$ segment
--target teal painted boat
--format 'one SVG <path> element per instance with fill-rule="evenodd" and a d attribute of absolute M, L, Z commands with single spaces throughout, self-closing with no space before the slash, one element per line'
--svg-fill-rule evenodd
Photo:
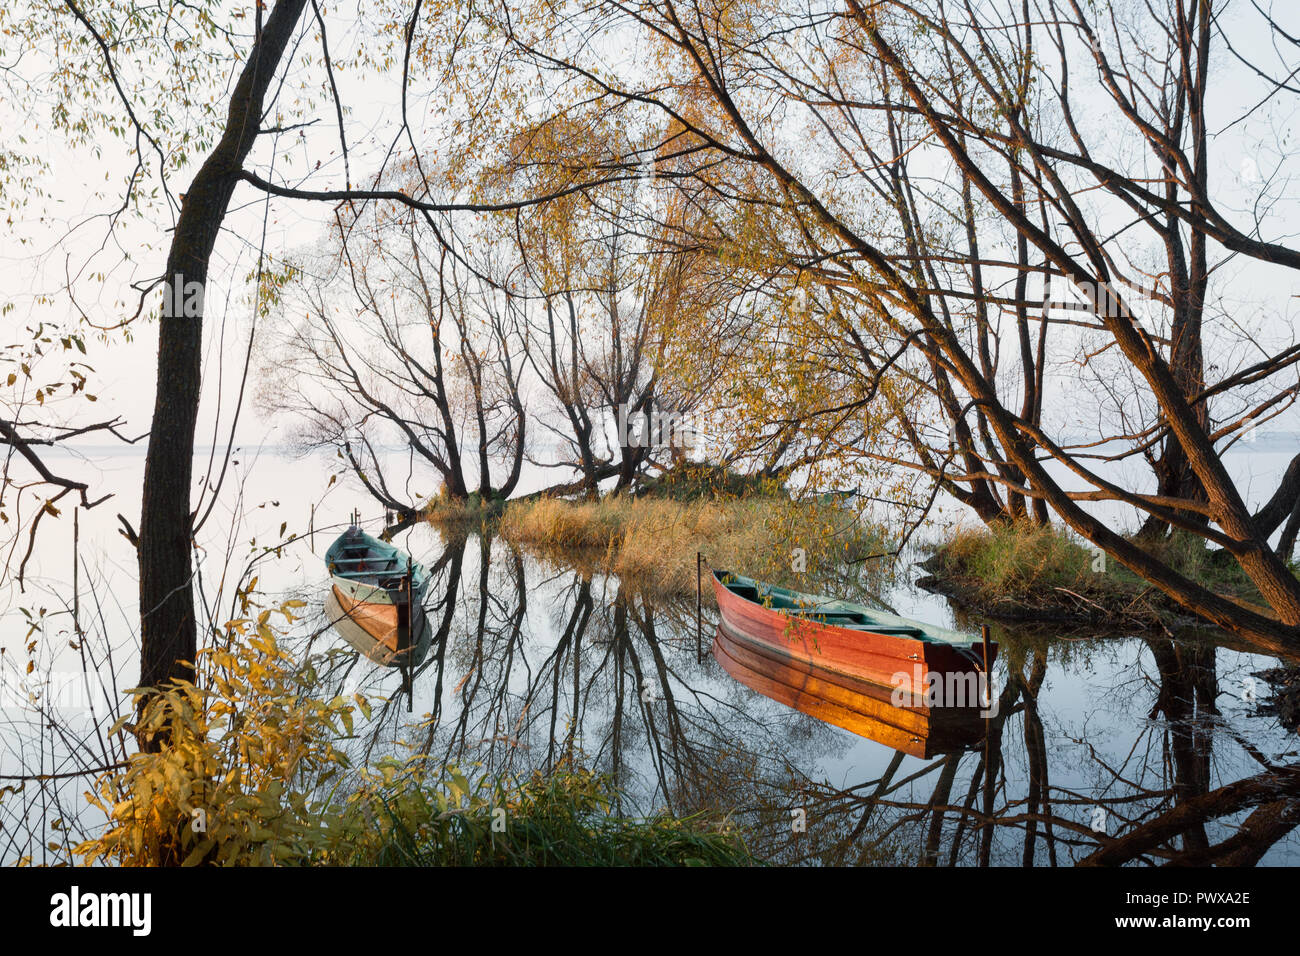
<path fill-rule="evenodd" d="M 370 658 L 384 664 L 410 663 L 428 643 L 429 625 L 423 609 L 423 601 L 430 579 L 428 570 L 392 544 L 375 538 L 353 525 L 337 538 L 326 552 L 325 562 L 331 578 L 331 593 L 326 602 L 326 611 L 335 629 L 356 648 Z"/>

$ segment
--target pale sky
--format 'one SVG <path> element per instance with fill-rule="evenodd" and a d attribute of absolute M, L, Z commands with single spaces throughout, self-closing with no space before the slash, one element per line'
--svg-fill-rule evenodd
<path fill-rule="evenodd" d="M 43 133 L 37 116 L 24 126 L 37 135 L 54 171 L 44 182 L 51 195 L 43 222 L 33 215 L 11 226 L 11 239 L 0 253 L 0 300 L 15 306 L 4 321 L 12 325 L 44 319 L 66 320 L 71 314 L 61 290 L 68 267 L 86 266 L 77 288 L 79 302 L 98 322 L 113 323 L 124 315 L 117 301 L 136 301 L 127 283 L 160 272 L 169 234 L 161 227 L 133 227 L 96 255 L 105 238 L 101 214 L 117 196 L 95 200 L 93 192 L 117 181 L 130 167 L 120 141 L 104 140 L 102 160 L 87 150 L 71 151 L 60 137 Z M 218 375 L 221 379 L 223 415 L 228 417 L 248 332 L 251 305 L 242 280 L 255 266 L 256 243 L 266 214 L 267 248 L 276 255 L 317 242 L 329 213 L 329 204 L 266 198 L 246 185 L 239 186 L 214 257 L 205 328 L 205 398 L 200 415 L 198 442 L 225 441 L 229 417 L 214 431 Z M 117 333 L 109 344 L 91 340 L 87 360 L 96 370 L 88 389 L 100 397 L 96 407 L 77 406 L 77 414 L 120 415 L 132 435 L 147 431 L 152 411 L 157 325 L 142 319 L 131 326 L 129 342 Z M 1248 121 L 1216 136 L 1212 180 L 1224 209 L 1244 211 L 1280 165 L 1286 175 L 1295 165 L 1275 148 L 1257 149 L 1251 143 L 1291 135 L 1296 115 L 1263 108 Z M 347 107 L 353 180 L 362 181 L 386 150 L 396 129 L 398 66 L 392 74 L 360 81 L 354 72 L 341 77 L 341 95 Z M 1300 297 L 1299 277 L 1278 268 L 1228 264 L 1224 269 L 1243 273 L 1224 290 L 1235 313 L 1259 321 L 1276 340 L 1293 340 Z M 296 133 L 280 139 L 285 152 L 276 160 L 277 174 L 320 158 L 322 167 L 307 182 L 318 188 L 342 186 L 342 175 L 332 103 L 324 102 L 317 114 L 321 120 L 300 143 Z M 1224 51 L 1219 59 L 1228 71 L 1213 86 L 1212 116 L 1234 116 L 1257 95 L 1258 83 Z M 1266 225 L 1270 238 L 1296 241 L 1289 223 L 1300 220 L 1297 191 L 1287 182 L 1273 180 L 1277 193 L 1286 199 Z M 239 431 L 240 442 L 275 441 L 283 422 L 267 421 L 246 400 Z M 418 98 L 412 102 L 418 142 L 438 143 L 438 128 L 427 112 Z M 1067 377 L 1052 392 L 1067 417 L 1079 398 Z M 250 165 L 266 175 L 271 139 L 263 136 Z M 1300 431 L 1300 418 L 1294 411 L 1265 427 L 1265 431 Z M 331 44 L 344 44 L 351 24 L 332 25 Z M 173 187 L 182 192 L 192 172 L 174 178 Z M 123 263 L 115 244 L 130 252 L 136 263 Z M 41 293 L 53 297 L 53 305 L 38 305 L 33 298 Z M 1283 18 L 1300 21 L 1300 10 L 1291 5 Z M 112 270 L 102 283 L 89 274 L 99 269 Z"/>

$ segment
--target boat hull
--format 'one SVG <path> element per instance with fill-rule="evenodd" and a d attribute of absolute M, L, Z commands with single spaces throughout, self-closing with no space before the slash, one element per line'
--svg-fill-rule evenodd
<path fill-rule="evenodd" d="M 977 709 L 898 707 L 891 701 L 891 692 L 877 684 L 850 677 L 783 654 L 764 644 L 731 634 L 720 626 L 712 644 L 714 657 L 730 676 L 758 693 L 801 712 L 908 755 L 922 758 L 971 748 L 983 739 L 987 725 Z"/>
<path fill-rule="evenodd" d="M 983 668 L 983 650 L 980 644 L 950 642 L 838 626 L 796 616 L 778 608 L 766 606 L 735 593 L 723 583 L 721 571 L 712 575 L 722 626 L 729 637 L 764 645 L 785 659 L 816 667 L 822 671 L 892 689 L 896 688 L 913 697 L 924 697 L 932 690 L 934 678 L 962 690 Z M 996 644 L 990 642 L 988 664 L 991 668 L 996 655 Z M 826 603 L 828 607 L 844 608 L 843 602 Z M 886 624 L 903 621 L 891 616 Z"/>
<path fill-rule="evenodd" d="M 336 585 L 331 587 L 324 606 L 327 618 L 335 629 L 351 646 L 376 663 L 392 666 L 415 663 L 428 646 L 430 631 L 428 620 L 418 600 L 412 606 L 412 611 L 389 601 L 359 601 Z M 410 620 L 405 620 L 409 612 Z"/>

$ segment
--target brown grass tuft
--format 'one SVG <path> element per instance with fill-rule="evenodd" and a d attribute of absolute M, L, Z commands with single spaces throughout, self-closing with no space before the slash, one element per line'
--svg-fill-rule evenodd
<path fill-rule="evenodd" d="M 847 510 L 838 505 L 763 497 L 685 501 L 621 496 L 588 503 L 551 499 L 509 503 L 501 517 L 497 531 L 504 539 L 550 558 L 573 564 L 575 557 L 598 562 L 604 570 L 634 579 L 651 590 L 669 594 L 687 594 L 695 589 L 697 551 L 702 552 L 712 567 L 725 568 L 778 583 L 811 589 L 809 584 L 841 575 L 847 558 L 882 549 L 881 536 L 873 529 L 864 529 Z M 800 573 L 795 567 L 796 548 L 803 548 L 807 571 Z"/>

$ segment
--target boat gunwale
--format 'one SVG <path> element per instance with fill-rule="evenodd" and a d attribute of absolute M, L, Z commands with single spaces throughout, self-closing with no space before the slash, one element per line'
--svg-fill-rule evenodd
<path fill-rule="evenodd" d="M 723 569 L 710 569 L 716 584 L 738 599 L 763 610 L 776 613 L 795 621 L 844 633 L 919 642 L 927 645 L 946 646 L 956 649 L 973 649 L 980 646 L 981 640 L 973 635 L 884 612 L 842 599 L 835 599 L 766 583 Z M 813 620 L 800 614 L 789 613 L 790 609 L 769 606 L 737 592 L 732 585 L 752 586 L 760 597 L 764 596 L 764 589 L 775 591 L 793 598 L 805 598 L 818 603 L 806 606 L 809 611 L 828 611 L 832 608 L 849 609 L 878 623 L 874 626 L 886 629 L 877 631 L 871 627 L 855 628 Z M 891 628 L 905 628 L 920 632 L 916 634 L 894 634 L 887 631 Z M 733 580 L 724 581 L 724 576 Z"/>
<path fill-rule="evenodd" d="M 326 550 L 324 557 L 326 568 L 332 579 L 352 583 L 369 583 L 377 591 L 393 594 L 397 589 L 387 588 L 377 582 L 380 577 L 394 577 L 405 578 L 409 573 L 413 595 L 423 595 L 431 580 L 430 571 L 409 554 L 390 542 L 375 538 L 354 525 L 337 537 Z M 346 570 L 339 565 L 351 563 L 364 563 L 370 554 L 397 561 L 398 567 L 380 570 Z M 337 553 L 345 546 L 345 542 L 356 542 L 350 546 L 367 548 L 367 556 L 358 558 L 340 558 Z M 406 565 L 402 566 L 401 558 L 406 558 Z"/>

